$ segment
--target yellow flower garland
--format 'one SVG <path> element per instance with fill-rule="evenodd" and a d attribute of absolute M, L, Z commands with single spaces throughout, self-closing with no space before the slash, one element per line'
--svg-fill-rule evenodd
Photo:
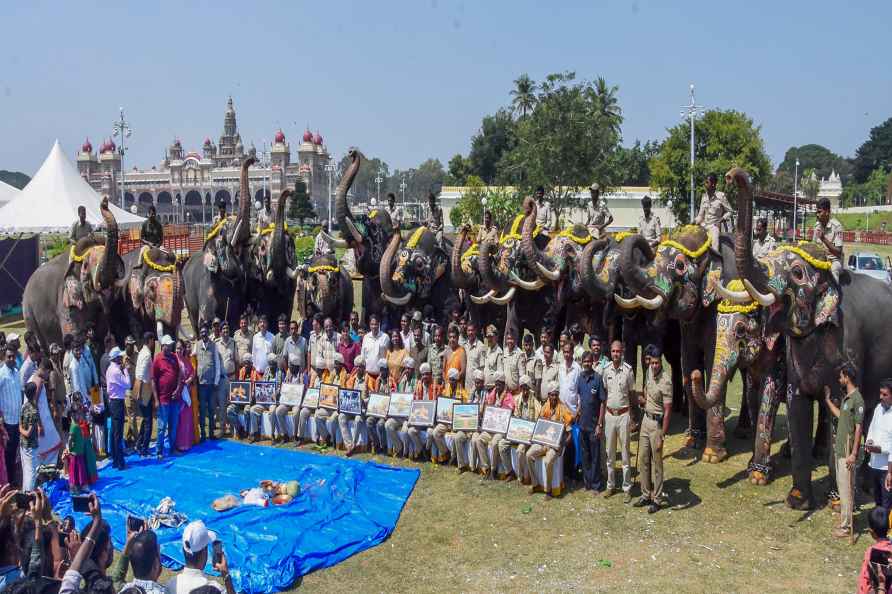
<path fill-rule="evenodd" d="M 587 234 L 585 237 L 581 237 L 574 235 L 572 227 L 568 227 L 557 235 L 560 237 L 564 237 L 568 238 L 576 243 L 581 245 L 585 245 L 590 242 L 592 238 L 591 234 L 587 232 Z"/>
<path fill-rule="evenodd" d="M 612 239 L 618 243 L 624 239 L 630 236 L 634 235 L 634 233 L 630 231 L 622 231 L 614 234 Z"/>
<path fill-rule="evenodd" d="M 214 238 L 220 231 L 225 224 L 230 220 L 234 220 L 235 218 L 234 216 L 230 216 L 225 218 L 220 221 L 210 230 L 206 236 L 205 241 L 208 241 Z"/>
<path fill-rule="evenodd" d="M 321 265 L 316 266 L 312 266 L 307 269 L 308 273 L 325 272 L 339 272 L 339 266 Z"/>
<path fill-rule="evenodd" d="M 696 250 L 692 251 L 676 241 L 669 239 L 662 241 L 657 248 L 667 247 L 671 247 L 678 250 L 688 257 L 694 259 L 696 259 L 705 254 L 711 243 L 711 239 L 707 237 L 704 243 Z"/>
<path fill-rule="evenodd" d="M 84 254 L 79 255 L 76 253 L 74 244 L 70 249 L 69 257 L 71 261 L 78 263 L 83 262 L 89 252 L 93 248 L 89 248 L 82 253 Z"/>
<path fill-rule="evenodd" d="M 174 272 L 176 268 L 175 264 L 166 265 L 162 265 L 155 262 L 151 260 L 148 254 L 149 250 L 143 250 L 142 257 L 143 262 L 147 265 L 154 270 L 161 272 Z"/>
<path fill-rule="evenodd" d="M 479 255 L 479 245 L 475 242 L 462 254 L 461 259 L 463 261 L 469 259 L 474 256 Z"/>
<path fill-rule="evenodd" d="M 750 313 L 758 309 L 759 305 L 756 301 L 752 300 L 748 303 L 742 304 L 738 304 L 724 298 L 719 304 L 717 309 L 719 313 Z M 733 279 L 728 285 L 728 289 L 732 291 L 744 291 L 745 287 L 740 279 Z"/>
<path fill-rule="evenodd" d="M 514 219 L 509 233 L 500 237 L 499 243 L 503 245 L 506 241 L 514 239 L 518 241 L 522 239 L 520 231 L 520 228 L 526 216 L 523 214 L 518 214 Z M 539 235 L 541 231 L 541 227 L 537 225 L 533 233 L 533 238 Z"/>
<path fill-rule="evenodd" d="M 370 219 L 374 219 L 376 216 L 378 212 L 378 210 L 376 209 L 374 209 L 369 212 L 369 217 Z"/>
<path fill-rule="evenodd" d="M 790 245 L 783 245 L 777 248 L 777 251 L 785 251 L 794 253 L 802 258 L 811 265 L 818 269 L 826 271 L 831 269 L 831 262 L 824 260 L 819 260 L 809 254 L 804 250 L 802 248 Z"/>
<path fill-rule="evenodd" d="M 275 229 L 275 224 L 271 223 L 266 227 L 262 229 L 258 226 L 258 234 L 262 236 L 270 233 Z M 289 230 L 287 223 L 284 223 L 284 231 L 287 233 Z"/>
<path fill-rule="evenodd" d="M 416 229 L 413 233 L 406 245 L 407 249 L 415 249 L 422 236 L 427 230 L 427 226 L 421 226 Z"/>

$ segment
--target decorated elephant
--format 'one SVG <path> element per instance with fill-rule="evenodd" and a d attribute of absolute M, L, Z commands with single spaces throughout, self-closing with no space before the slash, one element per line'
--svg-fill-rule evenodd
<path fill-rule="evenodd" d="M 131 251 L 123 256 L 126 284 L 116 305 L 117 311 L 121 313 L 119 323 L 124 323 L 126 328 L 115 327 L 115 333 L 120 338 L 126 332 L 140 340 L 145 331 L 155 331 L 159 336 L 166 334 L 177 336 L 181 323 L 184 294 L 184 287 L 182 269 L 185 261 L 178 258 L 175 253 L 152 246 L 144 246 L 140 249 Z"/>
<path fill-rule="evenodd" d="M 285 214 L 287 201 L 291 195 L 290 189 L 282 191 L 277 201 L 273 223 L 264 229 L 259 228 L 252 235 L 247 253 L 246 268 L 248 302 L 255 315 L 266 315 L 271 324 L 282 314 L 291 317 L 296 285 L 297 272 L 293 239 L 285 227 Z"/>
<path fill-rule="evenodd" d="M 237 327 L 239 318 L 247 308 L 246 289 L 246 255 L 251 237 L 250 228 L 250 193 L 248 187 L 248 168 L 256 161 L 249 156 L 241 165 L 239 207 L 237 215 L 217 222 L 207 235 L 202 250 L 191 255 L 183 270 L 183 278 L 185 289 L 185 304 L 193 330 L 201 325 L 210 323 L 215 317 L 228 321 L 233 328 Z"/>
<path fill-rule="evenodd" d="M 116 220 L 108 208 L 108 198 L 104 196 L 100 208 L 106 227 L 105 237 L 89 237 L 83 239 L 36 270 L 27 281 L 23 296 L 23 315 L 27 328 L 36 334 L 44 352 L 48 352 L 50 343 L 61 343 L 64 334 L 84 335 L 88 326 L 94 326 L 96 339 L 101 340 L 108 330 L 108 324 L 118 291 L 124 280 L 124 264 L 118 254 L 118 229 Z"/>
<path fill-rule="evenodd" d="M 726 180 L 738 187 L 739 218 L 735 242 L 736 263 L 746 296 L 767 309 L 766 327 L 780 329 L 785 335 L 787 384 L 786 395 L 792 462 L 793 486 L 787 498 L 788 505 L 798 510 L 813 506 L 811 478 L 813 400 L 823 401 L 823 386 L 830 386 L 837 392 L 838 369 L 842 363 L 852 363 L 858 375 L 856 382 L 865 400 L 865 427 L 875 404 L 881 379 L 892 376 L 892 337 L 883 324 L 877 322 L 877 312 L 892 311 L 892 289 L 885 283 L 865 275 L 842 272 L 838 283 L 834 278 L 825 248 L 813 243 L 781 246 L 758 260 L 752 256 L 752 191 L 748 175 L 740 168 L 727 173 Z M 744 294 L 728 294 L 735 302 L 744 300 Z"/>
<path fill-rule="evenodd" d="M 459 290 L 459 295 L 472 323 L 478 328 L 482 328 L 488 324 L 493 324 L 497 327 L 504 327 L 506 316 L 506 304 L 491 300 L 496 292 L 485 285 L 479 270 L 479 244 L 469 239 L 470 226 L 463 226 L 453 244 L 451 255 L 451 262 L 452 282 L 454 287 Z"/>
<path fill-rule="evenodd" d="M 347 320 L 353 308 L 354 298 L 352 281 L 348 272 L 341 267 L 334 255 L 315 255 L 310 261 L 308 266 L 299 267 L 295 293 L 296 304 L 302 318 L 307 319 L 318 313 L 325 317 L 330 317 L 334 320 Z"/>

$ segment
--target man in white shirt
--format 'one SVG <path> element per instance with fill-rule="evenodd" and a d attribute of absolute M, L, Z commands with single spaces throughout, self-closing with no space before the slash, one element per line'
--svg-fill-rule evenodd
<path fill-rule="evenodd" d="M 892 469 L 889 458 L 892 451 L 892 380 L 886 380 L 880 382 L 879 403 L 874 409 L 866 440 L 865 450 L 870 453 L 869 465 L 871 481 L 875 504 L 888 509 L 892 504 L 892 494 L 889 489 L 892 485 L 892 477 L 889 473 Z"/>
<path fill-rule="evenodd" d="M 268 363 L 268 355 L 271 351 L 274 337 L 272 333 L 268 331 L 268 319 L 264 314 L 259 317 L 258 330 L 252 338 L 252 343 L 251 352 L 253 367 L 261 374 L 265 373 Z"/>
<path fill-rule="evenodd" d="M 403 313 L 400 320 L 400 334 L 404 348 L 410 351 L 414 348 L 414 337 L 410 323 L 410 315 L 407 313 Z"/>
<path fill-rule="evenodd" d="M 559 398 L 574 416 L 578 413 L 579 397 L 577 385 L 577 381 L 581 372 L 581 367 L 574 359 L 572 345 L 566 342 L 562 350 L 562 360 L 558 368 Z"/>
<path fill-rule="evenodd" d="M 208 559 L 208 549 L 217 539 L 217 535 L 213 532 L 208 530 L 202 520 L 197 520 L 188 524 L 183 531 L 182 543 L 185 562 L 185 567 L 176 575 L 167 582 L 165 586 L 169 594 L 188 594 L 198 588 L 205 586 L 211 586 L 220 592 L 235 593 L 229 573 L 225 553 L 221 553 L 221 559 L 213 565 L 214 569 L 221 573 L 224 579 L 225 589 L 218 583 L 207 578 L 203 571 Z"/>
<path fill-rule="evenodd" d="M 136 396 L 140 419 L 136 450 L 142 458 L 148 455 L 149 443 L 151 439 L 154 414 L 154 403 L 156 399 L 154 392 L 154 384 L 151 380 L 151 370 L 155 344 L 155 335 L 148 331 L 143 334 L 143 345 L 137 356 L 134 378 L 133 394 Z"/>
<path fill-rule="evenodd" d="M 361 354 L 366 363 L 366 372 L 376 377 L 380 374 L 380 360 L 385 359 L 389 343 L 389 338 L 387 334 L 380 331 L 380 321 L 376 314 L 372 314 L 369 319 L 369 326 L 370 330 L 363 338 L 361 349 Z"/>

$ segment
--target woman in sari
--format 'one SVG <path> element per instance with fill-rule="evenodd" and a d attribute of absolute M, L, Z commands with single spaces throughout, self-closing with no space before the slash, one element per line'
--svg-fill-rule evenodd
<path fill-rule="evenodd" d="M 48 465 L 56 465 L 63 444 L 57 429 L 49 403 L 47 391 L 52 366 L 48 360 L 44 358 L 39 367 L 26 381 L 35 383 L 38 390 L 37 408 L 41 423 L 44 428 L 44 433 L 39 436 L 38 452 L 35 466 Z"/>
<path fill-rule="evenodd" d="M 399 330 L 392 330 L 390 337 L 390 342 L 386 356 L 386 358 L 389 378 L 400 378 L 402 372 L 404 359 L 408 356 L 408 351 L 404 346 Z"/>
<path fill-rule="evenodd" d="M 182 340 L 178 340 L 176 350 L 176 356 L 180 366 L 181 376 L 183 378 L 181 390 L 185 393 L 179 415 L 175 445 L 178 452 L 187 452 L 193 444 L 195 431 L 193 408 L 197 407 L 197 401 L 192 398 L 191 388 L 194 383 L 195 372 L 192 363 L 188 343 Z M 185 396 L 187 390 L 189 394 L 188 402 Z"/>

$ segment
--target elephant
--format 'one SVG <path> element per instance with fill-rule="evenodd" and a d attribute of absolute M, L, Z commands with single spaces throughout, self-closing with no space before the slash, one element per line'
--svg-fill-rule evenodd
<path fill-rule="evenodd" d="M 482 328 L 485 324 L 493 324 L 497 327 L 505 327 L 506 319 L 506 304 L 493 302 L 491 298 L 494 294 L 494 289 L 488 289 L 484 282 L 479 270 L 479 244 L 470 240 L 468 236 L 470 228 L 466 225 L 461 228 L 457 237 L 453 243 L 451 255 L 451 269 L 453 286 L 458 289 L 462 304 L 468 313 L 470 321 L 478 328 Z"/>
<path fill-rule="evenodd" d="M 299 267 L 297 280 L 295 297 L 300 315 L 305 320 L 317 313 L 337 321 L 347 320 L 353 308 L 354 298 L 352 281 L 349 273 L 340 266 L 333 255 L 316 255 L 310 260 L 309 265 Z"/>
<path fill-rule="evenodd" d="M 208 324 L 216 317 L 226 321 L 234 328 L 238 326 L 238 319 L 247 308 L 245 255 L 250 239 L 250 195 L 248 187 L 248 169 L 256 160 L 249 156 L 242 162 L 240 176 L 240 190 L 239 209 L 237 214 L 217 223 L 207 235 L 202 250 L 191 255 L 183 269 L 183 278 L 185 290 L 185 304 L 192 327 L 196 330 L 200 325 Z"/>
<path fill-rule="evenodd" d="M 177 257 L 176 254 L 157 247 L 146 246 L 129 252 L 122 257 L 125 271 L 126 286 L 122 287 L 116 310 L 123 315 L 113 316 L 120 319 L 115 333 L 119 338 L 127 332 L 139 341 L 145 331 L 155 331 L 158 336 L 166 334 L 176 337 L 180 328 L 183 308 L 184 290 L 182 269 L 185 262 Z"/>
<path fill-rule="evenodd" d="M 814 506 L 811 479 L 811 449 L 814 400 L 823 401 L 823 386 L 832 386 L 836 392 L 838 369 L 844 363 L 853 364 L 858 376 L 856 382 L 865 400 L 865 427 L 876 403 L 881 379 L 892 376 L 892 337 L 883 324 L 876 323 L 877 312 L 892 311 L 892 289 L 885 283 L 865 275 L 842 271 L 838 282 L 833 276 L 825 247 L 813 243 L 781 246 L 762 258 L 755 258 L 752 253 L 752 192 L 749 176 L 742 169 L 734 168 L 726 176 L 726 181 L 737 185 L 739 212 L 735 241 L 736 263 L 745 292 L 728 292 L 728 296 L 737 303 L 751 298 L 767 309 L 767 328 L 781 328 L 784 334 L 787 378 L 786 399 L 788 411 L 792 465 L 793 485 L 786 499 L 787 505 L 795 509 L 805 509 Z"/>
<path fill-rule="evenodd" d="M 291 316 L 296 287 L 297 269 L 295 263 L 295 251 L 293 239 L 285 228 L 285 214 L 287 201 L 291 195 L 291 190 L 284 189 L 277 200 L 274 222 L 265 229 L 258 229 L 251 237 L 246 259 L 247 297 L 249 306 L 255 315 L 265 315 L 271 324 L 282 314 Z"/>
<path fill-rule="evenodd" d="M 49 352 L 50 343 L 62 344 L 62 336 L 67 334 L 84 336 L 88 326 L 94 325 L 96 339 L 101 341 L 109 329 L 108 325 L 117 295 L 124 278 L 124 264 L 118 253 L 118 228 L 116 220 L 108 207 L 108 196 L 101 201 L 100 210 L 107 230 L 104 239 L 93 237 L 84 238 L 65 252 L 56 256 L 35 271 L 28 280 L 23 295 L 23 316 L 28 330 L 34 332 L 44 352 Z"/>

